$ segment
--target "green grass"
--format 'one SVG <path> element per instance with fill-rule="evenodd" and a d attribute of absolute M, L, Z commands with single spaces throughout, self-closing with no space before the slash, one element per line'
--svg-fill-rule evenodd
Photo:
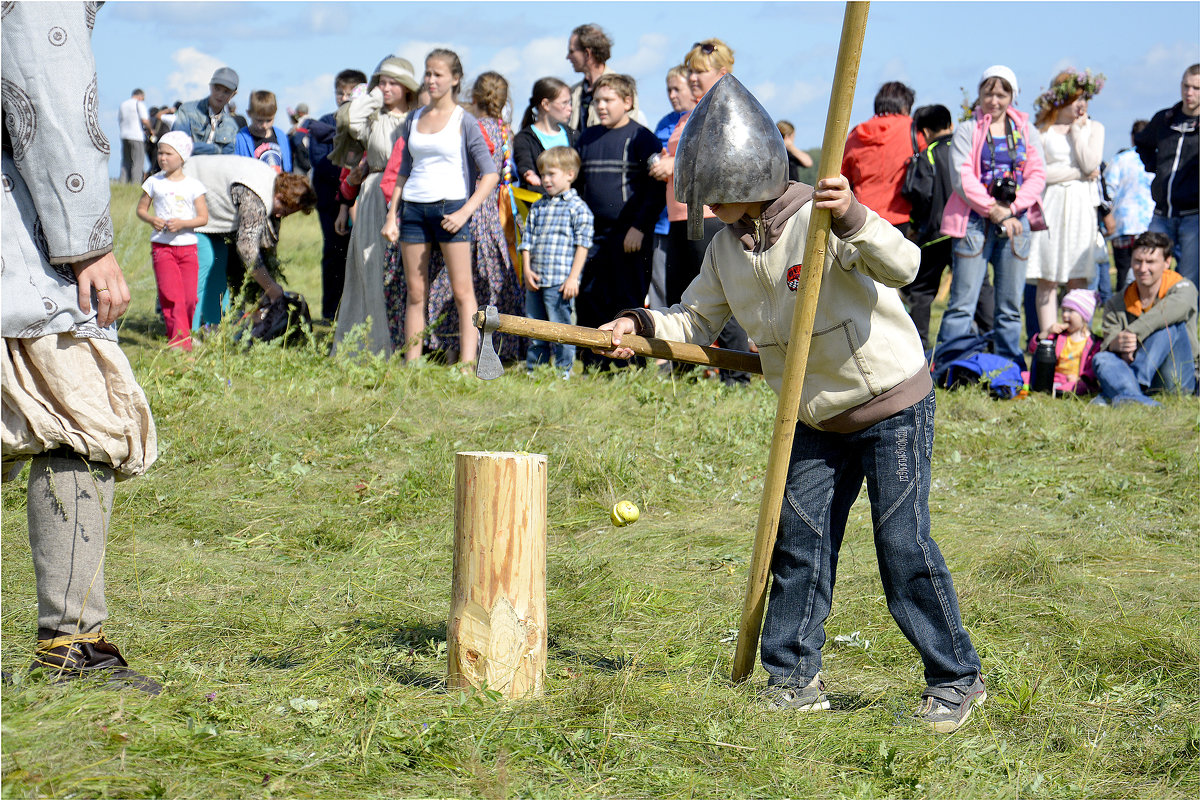
<path fill-rule="evenodd" d="M 20 480 L 3 486 L 3 664 L 21 683 L 3 688 L 2 784 L 4 797 L 1198 797 L 1198 433 L 1196 400 L 1172 398 L 1161 410 L 1092 407 L 1072 399 L 998 402 L 972 391 L 940 392 L 931 505 L 934 532 L 954 573 L 965 622 L 984 661 L 990 700 L 956 736 L 933 738 L 904 725 L 922 687 L 921 665 L 884 608 L 865 497 L 851 510 L 823 667 L 836 712 L 771 715 L 754 702 L 754 686 L 730 684 L 731 634 L 738 624 L 775 400 L 762 381 L 742 391 L 639 374 L 558 381 L 551 372 L 484 383 L 434 365 L 405 370 L 398 362 L 326 357 L 325 342 L 292 351 L 260 345 L 247 352 L 218 336 L 196 348 L 194 361 L 163 347 L 144 227 L 133 218 L 134 192 L 114 189 L 119 254 L 136 295 L 122 338 L 156 414 L 161 458 L 146 477 L 119 485 L 108 557 L 109 635 L 135 664 L 168 685 L 159 699 L 51 686 L 23 675 L 32 653 L 36 608 Z M 454 452 L 463 450 L 523 450 L 548 454 L 549 474 L 548 613 L 551 644 L 545 699 L 515 702 L 445 691 L 445 625 L 450 603 Z M 319 304 L 319 237 L 314 217 L 284 221 L 282 254 L 290 284 Z M 619 530 L 608 523 L 608 508 L 623 497 L 641 506 L 639 523 Z M 834 636 L 855 632 L 859 645 L 834 645 Z"/>

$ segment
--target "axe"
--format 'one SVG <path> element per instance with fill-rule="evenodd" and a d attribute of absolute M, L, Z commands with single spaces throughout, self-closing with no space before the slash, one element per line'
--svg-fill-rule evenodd
<path fill-rule="evenodd" d="M 492 334 L 496 332 L 598 350 L 612 349 L 612 332 L 586 327 L 569 325 L 498 313 L 495 306 L 489 306 L 473 315 L 473 324 L 481 330 L 480 347 L 476 372 L 477 377 L 487 380 L 498 378 L 504 371 L 494 346 Z M 762 372 L 759 356 L 753 353 L 709 347 L 631 335 L 622 337 L 622 345 L 643 356 L 759 374 Z"/>

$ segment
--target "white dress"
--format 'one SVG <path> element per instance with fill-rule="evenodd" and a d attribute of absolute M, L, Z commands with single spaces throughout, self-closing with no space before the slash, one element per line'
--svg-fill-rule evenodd
<path fill-rule="evenodd" d="M 369 350 L 386 356 L 392 353 L 392 345 L 384 294 L 384 271 L 387 243 L 380 233 L 385 221 L 387 202 L 379 188 L 381 176 L 407 114 L 386 112 L 382 108 L 382 96 L 377 88 L 366 95 L 351 101 L 350 126 L 352 134 L 364 144 L 370 173 L 360 186 L 355 217 L 348 246 L 343 293 L 338 310 L 334 341 L 334 349 L 351 329 L 371 318 L 371 328 L 366 345 Z"/>
<path fill-rule="evenodd" d="M 1081 128 L 1071 127 L 1066 135 L 1050 129 L 1042 135 L 1047 181 L 1042 203 L 1048 230 L 1033 232 L 1027 270 L 1027 281 L 1033 283 L 1039 279 L 1064 284 L 1069 280 L 1089 278 L 1096 270 L 1094 249 L 1098 231 L 1096 211 L 1099 195 L 1094 181 L 1087 180 L 1086 176 L 1100 166 L 1104 140 L 1104 129 L 1100 122 L 1089 119 Z"/>

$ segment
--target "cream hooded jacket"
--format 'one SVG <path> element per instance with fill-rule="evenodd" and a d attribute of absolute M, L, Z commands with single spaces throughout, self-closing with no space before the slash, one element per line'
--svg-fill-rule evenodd
<path fill-rule="evenodd" d="M 799 417 L 800 421 L 813 428 L 842 432 L 858 431 L 912 405 L 927 396 L 932 384 L 921 341 L 895 289 L 913 281 L 920 263 L 920 249 L 874 212 L 855 202 L 844 217 L 834 220 L 828 245 Z M 708 248 L 699 274 L 674 307 L 635 313 L 640 329 L 659 338 L 710 345 L 733 314 L 759 348 L 764 376 L 775 391 L 780 390 L 812 206 L 813 187 L 793 182 L 782 196 L 767 205 L 757 220 L 743 220 L 718 232 Z"/>

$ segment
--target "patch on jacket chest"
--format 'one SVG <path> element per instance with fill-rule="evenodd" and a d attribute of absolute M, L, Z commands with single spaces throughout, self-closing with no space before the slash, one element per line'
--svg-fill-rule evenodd
<path fill-rule="evenodd" d="M 797 291 L 799 284 L 799 279 L 802 271 L 803 265 L 799 263 L 788 268 L 786 275 L 786 279 L 788 287 L 791 291 Z"/>

